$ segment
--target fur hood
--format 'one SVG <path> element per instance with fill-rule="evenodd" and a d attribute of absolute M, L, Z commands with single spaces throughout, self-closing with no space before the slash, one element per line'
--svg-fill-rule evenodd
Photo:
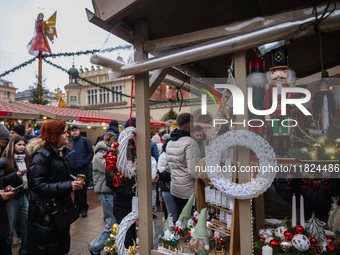
<path fill-rule="evenodd" d="M 32 155 L 45 145 L 46 141 L 41 138 L 35 138 L 31 139 L 26 148 L 28 153 L 30 154 L 28 155 Z"/>

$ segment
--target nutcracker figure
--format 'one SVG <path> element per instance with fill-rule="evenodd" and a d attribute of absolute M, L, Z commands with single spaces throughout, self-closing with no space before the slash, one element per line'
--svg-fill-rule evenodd
<path fill-rule="evenodd" d="M 267 80 L 266 75 L 264 72 L 264 59 L 261 57 L 257 57 L 250 59 L 249 64 L 249 74 L 247 78 L 247 86 L 253 88 L 252 100 L 254 108 L 258 110 L 264 110 L 264 99 L 265 85 Z M 264 117 L 256 115 L 249 111 L 250 121 L 250 130 L 255 133 L 259 135 L 263 136 L 264 130 Z"/>
<path fill-rule="evenodd" d="M 285 116 L 281 116 L 281 87 L 295 87 L 295 72 L 288 68 L 287 59 L 287 48 L 278 48 L 271 51 L 272 66 L 267 73 L 268 84 L 266 84 L 265 89 L 265 109 L 270 109 L 272 104 L 272 94 L 273 88 L 277 88 L 277 106 L 275 111 L 269 116 L 272 121 L 273 131 L 273 140 L 272 145 L 276 154 L 280 156 L 286 156 L 290 143 L 289 128 L 288 130 L 289 123 L 285 123 L 285 120 L 289 117 Z M 287 115 L 290 114 L 291 109 L 287 105 Z M 293 96 L 293 94 L 288 94 L 287 97 Z"/>

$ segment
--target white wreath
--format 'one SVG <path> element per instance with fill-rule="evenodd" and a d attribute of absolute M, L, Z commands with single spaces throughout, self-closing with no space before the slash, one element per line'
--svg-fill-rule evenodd
<path fill-rule="evenodd" d="M 138 213 L 136 212 L 131 212 L 126 216 L 124 217 L 119 225 L 119 230 L 116 239 L 116 247 L 115 251 L 120 255 L 128 255 L 127 251 L 126 250 L 125 245 L 124 243 L 126 238 L 126 234 L 129 228 L 135 223 L 136 219 L 138 219 Z"/>
<path fill-rule="evenodd" d="M 276 155 L 273 149 L 267 141 L 260 136 L 252 132 L 245 130 L 239 130 L 235 131 L 229 131 L 215 139 L 212 145 L 206 155 L 206 167 L 208 176 L 212 183 L 217 189 L 231 197 L 239 199 L 249 199 L 254 198 L 265 192 L 271 185 L 276 175 L 275 171 L 267 171 L 270 169 L 275 169 L 277 163 L 276 159 Z M 208 169 L 214 169 L 218 166 L 220 166 L 220 160 L 223 152 L 227 150 L 230 147 L 238 145 L 247 147 L 252 150 L 259 159 L 259 173 L 250 182 L 239 184 L 233 182 L 225 177 L 222 171 L 218 172 L 212 172 Z"/>
<path fill-rule="evenodd" d="M 119 145 L 118 150 L 118 152 L 117 167 L 122 174 L 123 177 L 131 178 L 136 175 L 137 164 L 137 160 L 136 158 L 133 164 L 132 161 L 127 159 L 127 150 L 129 146 L 129 141 L 130 137 L 134 137 L 136 133 L 136 129 L 133 127 L 126 127 L 120 134 L 118 140 Z"/>

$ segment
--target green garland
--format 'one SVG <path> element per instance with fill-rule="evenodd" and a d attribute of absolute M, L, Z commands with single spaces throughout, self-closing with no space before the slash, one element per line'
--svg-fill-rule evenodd
<path fill-rule="evenodd" d="M 161 238 L 159 238 L 159 241 L 164 244 L 167 245 L 171 246 L 172 247 L 176 247 L 179 243 L 180 240 L 178 238 L 174 243 L 172 240 L 168 240 Z"/>
<path fill-rule="evenodd" d="M 0 73 L 0 78 L 9 74 L 12 72 L 14 72 L 28 65 L 33 63 L 37 58 L 38 57 L 35 57 L 31 59 L 27 61 L 26 61 L 21 64 L 17 66 L 12 68 L 13 69 L 8 70 L 1 74 Z"/>

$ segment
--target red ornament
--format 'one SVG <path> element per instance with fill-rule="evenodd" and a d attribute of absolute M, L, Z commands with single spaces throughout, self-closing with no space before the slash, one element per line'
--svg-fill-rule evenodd
<path fill-rule="evenodd" d="M 110 151 L 113 152 L 115 151 L 115 148 L 111 147 Z"/>
<path fill-rule="evenodd" d="M 119 143 L 117 142 L 114 143 L 114 148 L 115 148 L 119 147 Z M 111 147 L 111 149 L 112 149 L 112 148 Z"/>
<path fill-rule="evenodd" d="M 284 232 L 285 239 L 288 241 L 290 241 L 293 237 L 293 233 L 291 231 L 287 230 Z"/>
<path fill-rule="evenodd" d="M 222 244 L 222 240 L 218 239 L 218 243 L 221 244 Z"/>
<path fill-rule="evenodd" d="M 131 146 L 131 150 L 136 150 L 136 146 Z"/>
<path fill-rule="evenodd" d="M 186 236 L 186 237 L 191 236 L 191 232 L 188 232 Z"/>
<path fill-rule="evenodd" d="M 326 248 L 328 249 L 326 250 L 334 250 L 334 246 L 332 244 L 328 244 Z"/>
<path fill-rule="evenodd" d="M 270 241 L 270 245 L 271 247 L 278 246 L 280 245 L 278 241 L 274 239 Z"/>
<path fill-rule="evenodd" d="M 333 241 L 331 237 L 326 237 L 326 240 L 330 243 L 334 242 Z"/>
<path fill-rule="evenodd" d="M 134 141 L 134 137 L 130 137 L 129 139 L 132 143 Z"/>
<path fill-rule="evenodd" d="M 310 239 L 311 244 L 317 244 L 317 239 L 313 237 L 313 238 Z"/>
<path fill-rule="evenodd" d="M 260 238 L 259 241 L 264 242 L 266 240 L 264 238 Z"/>
<path fill-rule="evenodd" d="M 192 218 L 195 223 L 197 223 L 197 221 L 198 221 L 196 217 L 194 217 Z"/>
<path fill-rule="evenodd" d="M 301 225 L 297 225 L 295 228 L 296 232 L 299 234 L 303 234 L 304 233 L 304 229 Z"/>

